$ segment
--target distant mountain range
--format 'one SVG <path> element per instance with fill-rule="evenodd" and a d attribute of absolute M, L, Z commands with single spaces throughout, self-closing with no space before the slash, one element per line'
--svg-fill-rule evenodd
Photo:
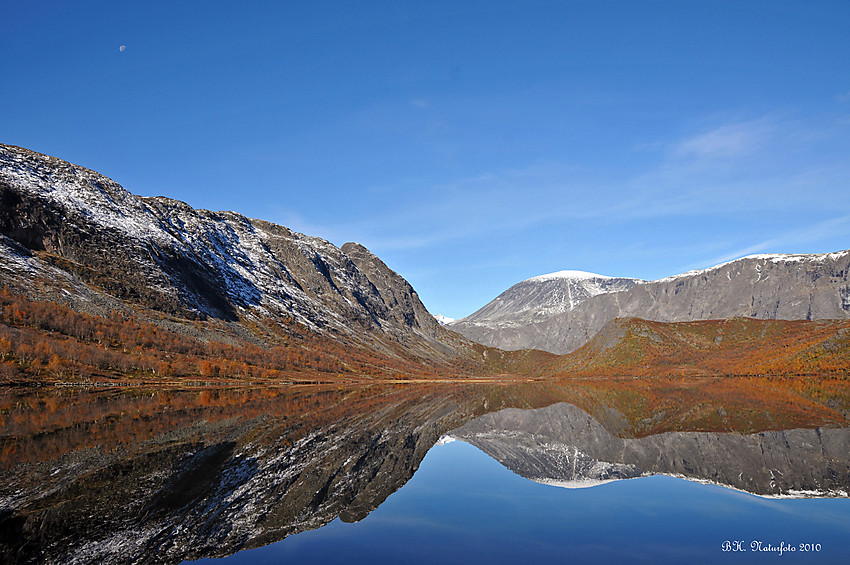
<path fill-rule="evenodd" d="M 433 315 L 438 322 L 439 323 L 444 326 L 451 323 L 455 321 L 455 319 L 438 314 Z"/>
<path fill-rule="evenodd" d="M 844 319 L 850 316 L 850 250 L 835 253 L 803 255 L 754 255 L 707 269 L 694 271 L 654 281 L 609 277 L 576 271 L 566 271 L 531 278 L 513 286 L 471 315 L 451 323 L 446 326 L 482 344 L 508 350 L 523 349 L 539 349 L 558 354 L 569 353 L 587 342 L 608 322 L 616 318 L 635 317 L 664 322 L 680 322 L 738 317 L 794 320 Z"/>

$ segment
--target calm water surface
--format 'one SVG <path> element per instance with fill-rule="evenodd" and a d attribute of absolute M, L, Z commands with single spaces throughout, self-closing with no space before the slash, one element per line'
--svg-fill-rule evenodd
<path fill-rule="evenodd" d="M 844 381 L 737 380 L 555 383 L 514 386 L 478 385 L 314 386 L 270 388 L 77 390 L 73 389 L 0 390 L 0 562 L 5 563 L 316 563 L 548 562 L 705 563 L 846 563 L 850 542 L 850 428 L 846 428 L 850 394 Z"/>
<path fill-rule="evenodd" d="M 336 520 L 322 529 L 306 532 L 265 547 L 236 554 L 223 560 L 201 560 L 211 563 L 425 563 L 847 563 L 850 547 L 850 499 L 768 499 L 713 485 L 700 484 L 663 475 L 619 481 L 583 489 L 569 489 L 535 483 L 515 474 L 476 448 L 460 441 L 434 447 L 427 455 L 415 477 L 363 521 L 349 525 Z M 780 546 L 782 542 L 795 547 L 797 552 L 755 551 L 751 542 Z M 820 543 L 820 551 L 802 552 L 799 544 Z M 744 552 L 731 552 L 731 542 L 743 542 Z M 723 551 L 725 541 L 730 541 L 729 551 Z"/>

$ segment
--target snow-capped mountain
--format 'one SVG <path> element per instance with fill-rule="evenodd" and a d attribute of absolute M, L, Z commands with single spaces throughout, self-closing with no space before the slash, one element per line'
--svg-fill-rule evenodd
<path fill-rule="evenodd" d="M 492 328 L 501 327 L 513 327 L 548 318 L 571 310 L 591 297 L 606 293 L 627 290 L 642 281 L 630 278 L 618 278 L 580 271 L 571 271 L 567 270 L 530 278 L 514 285 L 476 312 L 456 322 L 460 323 L 481 325 Z"/>
<path fill-rule="evenodd" d="M 675 322 L 726 318 L 738 316 L 767 319 L 844 319 L 850 317 L 850 250 L 835 253 L 802 255 L 754 255 L 706 269 L 689 272 L 653 281 L 608 278 L 575 271 L 567 271 L 534 277 L 513 286 L 475 313 L 448 325 L 451 329 L 483 344 L 509 350 L 532 348 L 563 354 L 578 348 L 594 335 L 606 322 L 619 317 L 637 317 L 656 321 Z"/>
<path fill-rule="evenodd" d="M 320 238 L 300 234 L 282 226 L 233 213 L 197 210 L 182 202 L 162 197 L 136 197 L 111 179 L 80 166 L 14 146 L 0 145 L 0 281 L 32 294 L 38 292 L 90 309 L 109 310 L 120 306 L 116 300 L 184 317 L 232 320 L 268 317 L 296 322 L 311 329 L 395 342 L 421 349 L 426 355 L 451 356 L 454 350 L 441 341 L 447 334 L 422 304 L 411 285 L 360 244 L 348 243 L 339 248 Z"/>
<path fill-rule="evenodd" d="M 455 318 L 444 316 L 440 314 L 435 314 L 434 317 L 438 322 L 439 323 L 444 326 L 449 324 L 455 321 Z"/>

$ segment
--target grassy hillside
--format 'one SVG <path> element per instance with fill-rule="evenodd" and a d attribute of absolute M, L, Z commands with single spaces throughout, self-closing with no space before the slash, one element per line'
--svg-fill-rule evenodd
<path fill-rule="evenodd" d="M 635 318 L 613 319 L 589 342 L 571 354 L 556 359 L 544 372 L 549 376 L 575 377 L 580 376 L 699 376 L 722 375 L 784 375 L 833 373 L 850 374 L 850 321 L 810 321 L 766 320 L 742 318 L 673 323 L 656 322 Z"/>

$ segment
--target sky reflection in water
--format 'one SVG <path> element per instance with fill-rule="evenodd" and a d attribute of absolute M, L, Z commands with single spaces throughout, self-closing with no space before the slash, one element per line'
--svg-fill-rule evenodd
<path fill-rule="evenodd" d="M 235 554 L 223 560 L 203 560 L 199 563 L 456 563 L 585 563 L 608 562 L 639 563 L 846 563 L 850 542 L 850 499 L 768 499 L 720 487 L 663 476 L 624 480 L 585 489 L 567 489 L 539 484 L 516 475 L 479 450 L 461 441 L 433 447 L 412 479 L 361 522 L 349 525 L 337 520 L 323 528 L 298 534 L 272 545 Z M 795 552 L 753 551 L 752 542 L 778 547 L 782 542 L 795 548 Z M 723 542 L 743 542 L 744 552 L 724 551 Z M 820 551 L 801 552 L 800 544 L 820 543 Z"/>

